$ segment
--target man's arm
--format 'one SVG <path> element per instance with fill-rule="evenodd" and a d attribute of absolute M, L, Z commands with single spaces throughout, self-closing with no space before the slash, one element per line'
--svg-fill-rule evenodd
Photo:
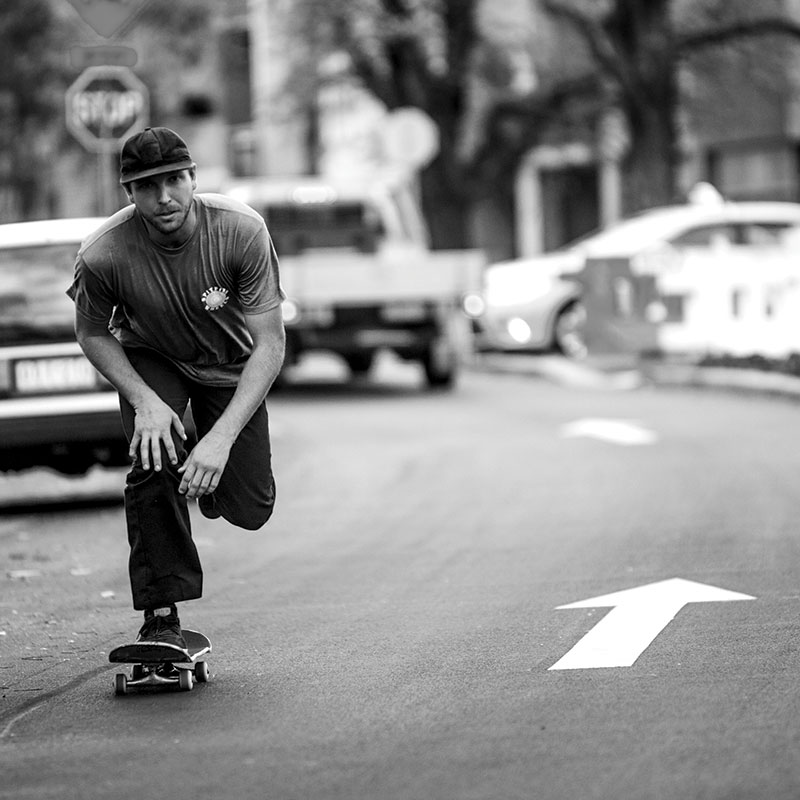
<path fill-rule="evenodd" d="M 143 380 L 133 368 L 122 347 L 105 325 L 93 322 L 76 312 L 75 325 L 76 337 L 85 355 L 93 365 L 135 409 L 134 433 L 130 443 L 129 454 L 132 459 L 139 453 L 143 469 L 150 469 L 151 460 L 155 470 L 161 470 L 161 444 L 163 444 L 172 464 L 177 464 L 177 455 L 171 434 L 173 428 L 183 440 L 187 437 L 180 418 Z"/>
<path fill-rule="evenodd" d="M 183 475 L 179 490 L 190 498 L 213 492 L 217 486 L 227 463 L 231 447 L 241 431 L 262 403 L 281 368 L 284 356 L 285 338 L 281 308 L 279 306 L 266 312 L 245 315 L 246 322 L 253 341 L 253 348 L 242 373 L 236 390 L 228 406 L 211 429 L 194 447 L 186 461 L 179 470 Z"/>

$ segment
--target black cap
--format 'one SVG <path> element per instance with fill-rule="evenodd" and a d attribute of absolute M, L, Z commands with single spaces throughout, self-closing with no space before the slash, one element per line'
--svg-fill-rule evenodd
<path fill-rule="evenodd" d="M 123 146 L 120 156 L 120 183 L 122 184 L 163 173 L 195 167 L 186 144 L 178 134 L 166 127 L 148 128 L 130 137 Z"/>

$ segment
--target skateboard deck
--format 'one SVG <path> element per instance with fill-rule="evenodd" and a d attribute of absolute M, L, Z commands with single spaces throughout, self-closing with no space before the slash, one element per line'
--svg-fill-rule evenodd
<path fill-rule="evenodd" d="M 167 686 L 185 691 L 191 690 L 196 682 L 205 683 L 210 678 L 207 662 L 199 658 L 211 652 L 211 643 L 207 637 L 196 631 L 183 629 L 182 633 L 187 645 L 186 651 L 174 645 L 155 642 L 139 642 L 122 645 L 109 652 L 109 662 L 115 663 L 133 664 L 130 674 L 117 673 L 115 677 L 115 692 L 119 695 L 127 694 L 129 689 L 134 688 Z"/>

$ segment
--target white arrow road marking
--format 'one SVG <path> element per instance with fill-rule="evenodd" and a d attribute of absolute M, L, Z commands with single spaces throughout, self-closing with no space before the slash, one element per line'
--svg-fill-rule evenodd
<path fill-rule="evenodd" d="M 625 446 L 636 446 L 654 444 L 658 439 L 657 434 L 643 426 L 638 420 L 629 420 L 590 418 L 585 418 L 563 425 L 560 430 L 561 436 L 566 438 L 583 437 L 593 438 Z"/>
<path fill-rule="evenodd" d="M 658 635 L 687 603 L 753 600 L 751 596 L 679 578 L 678 577 L 557 607 L 563 609 L 613 607 L 611 611 L 549 670 L 585 669 L 631 666 Z"/>

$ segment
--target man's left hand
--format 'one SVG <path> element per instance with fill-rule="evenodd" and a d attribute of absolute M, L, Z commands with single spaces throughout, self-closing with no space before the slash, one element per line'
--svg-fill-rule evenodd
<path fill-rule="evenodd" d="M 190 498 L 194 498 L 214 492 L 218 485 L 228 459 L 232 442 L 220 434 L 210 432 L 200 440 L 192 450 L 184 463 L 178 471 L 183 475 L 178 491 Z"/>

